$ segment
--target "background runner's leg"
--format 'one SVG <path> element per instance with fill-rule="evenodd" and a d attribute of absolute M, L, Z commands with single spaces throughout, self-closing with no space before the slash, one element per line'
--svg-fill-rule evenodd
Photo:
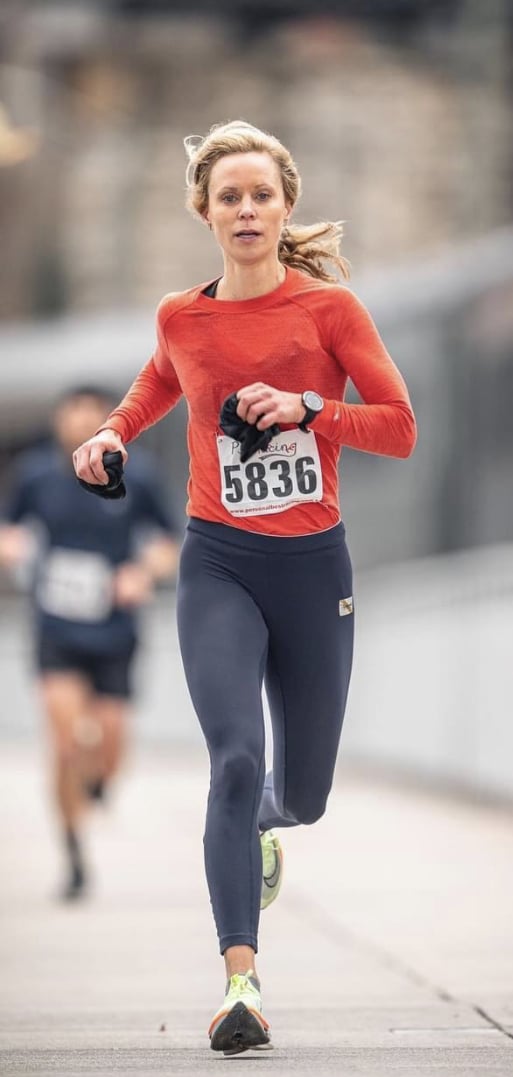
<path fill-rule="evenodd" d="M 50 726 L 51 742 L 55 780 L 55 789 L 58 811 L 65 825 L 74 827 L 78 822 L 85 806 L 82 784 L 82 749 L 79 736 L 80 725 L 88 711 L 90 700 L 90 690 L 86 679 L 76 672 L 49 672 L 40 677 L 40 690 L 46 715 Z"/>
<path fill-rule="evenodd" d="M 53 757 L 55 795 L 58 813 L 62 823 L 70 874 L 64 893 L 65 898 L 77 896 L 83 889 L 85 882 L 85 873 L 78 831 L 81 819 L 86 803 L 84 792 L 84 750 L 77 735 L 90 701 L 90 690 L 86 679 L 76 672 L 46 672 L 40 679 L 39 685 L 45 711 L 49 722 Z"/>
<path fill-rule="evenodd" d="M 132 665 L 136 649 L 134 645 L 127 650 L 117 653 L 91 656 L 89 667 L 92 688 L 88 718 L 92 729 L 96 731 L 96 744 L 92 742 L 90 752 L 84 759 L 87 769 L 86 789 L 90 799 L 102 799 L 105 791 L 105 786 L 119 769 L 126 748 Z"/>
<path fill-rule="evenodd" d="M 89 714 L 92 722 L 97 726 L 101 733 L 101 740 L 98 749 L 90 760 L 89 775 L 89 781 L 108 782 L 117 773 L 126 751 L 127 739 L 127 725 L 129 708 L 126 700 L 118 697 L 103 695 L 94 695 L 89 706 Z"/>

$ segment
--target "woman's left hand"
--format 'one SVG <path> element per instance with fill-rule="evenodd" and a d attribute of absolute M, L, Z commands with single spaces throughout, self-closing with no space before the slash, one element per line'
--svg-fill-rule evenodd
<path fill-rule="evenodd" d="M 282 391 L 265 384 L 258 382 L 241 388 L 237 393 L 238 402 L 237 411 L 238 416 L 252 425 L 256 425 L 257 429 L 264 430 L 275 424 L 300 423 L 305 415 L 305 408 L 301 400 L 301 394 Z"/>

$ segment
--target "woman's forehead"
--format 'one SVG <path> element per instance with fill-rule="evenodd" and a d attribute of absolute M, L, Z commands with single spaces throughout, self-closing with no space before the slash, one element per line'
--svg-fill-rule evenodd
<path fill-rule="evenodd" d="M 266 151 L 252 151 L 243 153 L 232 153 L 221 158 L 213 165 L 210 177 L 210 184 L 216 187 L 225 186 L 237 186 L 248 184 L 254 184 L 266 182 L 276 184 L 280 179 L 279 168 L 271 156 Z"/>

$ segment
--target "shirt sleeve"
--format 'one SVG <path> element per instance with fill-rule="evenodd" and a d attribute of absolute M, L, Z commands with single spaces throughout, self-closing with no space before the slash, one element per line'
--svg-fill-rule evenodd
<path fill-rule="evenodd" d="M 325 400 L 323 410 L 312 423 L 312 429 L 332 442 L 366 452 L 395 457 L 407 457 L 413 452 L 417 435 L 415 418 L 406 385 L 398 369 L 388 353 L 368 311 L 352 292 L 345 290 L 344 298 L 332 322 L 328 347 L 354 385 L 363 402 L 362 404 L 350 404 L 335 400 Z"/>
<path fill-rule="evenodd" d="M 154 354 L 140 372 L 118 407 L 109 414 L 101 429 L 114 429 L 119 433 L 124 443 L 128 443 L 136 438 L 142 432 L 165 416 L 178 402 L 182 394 L 182 390 L 170 357 L 165 334 L 165 306 L 163 301 L 157 313 L 157 344 Z"/>

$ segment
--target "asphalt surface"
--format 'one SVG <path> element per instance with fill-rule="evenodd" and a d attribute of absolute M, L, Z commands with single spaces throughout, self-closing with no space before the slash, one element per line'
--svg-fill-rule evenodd
<path fill-rule="evenodd" d="M 511 912 L 513 885 L 513 819 L 507 809 L 464 802 L 340 770 L 326 817 L 314 826 L 285 832 L 285 879 L 279 900 L 262 915 L 258 969 L 275 1049 L 224 1060 L 210 1051 L 205 1029 L 222 999 L 225 978 L 216 943 L 202 866 L 202 830 L 208 775 L 203 748 L 135 746 L 125 772 L 106 806 L 93 809 L 86 842 L 95 882 L 88 900 L 69 908 L 54 900 L 62 866 L 49 805 L 44 743 L 3 741 L 0 759 L 0 968 L 0 1073 L 104 1077 L 109 1074 L 233 1074 L 234 1067 L 258 1073 L 381 1077 L 385 1074 L 512 1077 L 513 1071 L 513 938 Z"/>

